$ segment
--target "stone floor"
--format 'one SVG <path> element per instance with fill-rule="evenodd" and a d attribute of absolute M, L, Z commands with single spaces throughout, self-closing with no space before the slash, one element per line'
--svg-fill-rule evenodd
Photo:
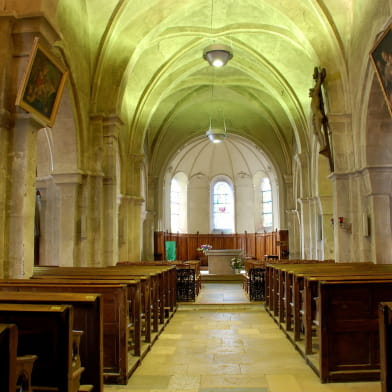
<path fill-rule="evenodd" d="M 322 384 L 265 311 L 260 303 L 249 303 L 239 283 L 204 283 L 196 303 L 179 304 L 177 311 L 150 351 L 129 381 L 127 386 L 105 385 L 105 392 L 124 392 L 129 391 L 138 392 L 225 392 L 381 392 L 380 382 L 346 383 Z"/>

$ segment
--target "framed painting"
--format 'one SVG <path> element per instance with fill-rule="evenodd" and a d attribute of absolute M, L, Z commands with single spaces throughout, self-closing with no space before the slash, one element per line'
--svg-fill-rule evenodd
<path fill-rule="evenodd" d="M 33 115 L 36 120 L 44 126 L 53 127 L 67 76 L 67 72 L 65 68 L 40 42 L 38 37 L 35 37 L 33 46 L 18 92 L 15 104 Z"/>
<path fill-rule="evenodd" d="M 392 25 L 391 23 L 377 41 L 374 47 L 370 53 L 370 56 L 375 69 L 376 74 L 381 86 L 382 91 L 385 98 L 388 109 L 391 116 L 392 116 Z"/>

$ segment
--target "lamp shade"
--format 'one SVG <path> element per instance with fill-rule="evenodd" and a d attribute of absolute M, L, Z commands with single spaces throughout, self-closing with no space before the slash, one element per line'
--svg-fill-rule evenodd
<path fill-rule="evenodd" d="M 233 56 L 231 49 L 229 46 L 221 44 L 214 44 L 205 48 L 203 52 L 203 58 L 208 61 L 211 66 L 217 67 L 221 67 L 225 65 Z"/>
<path fill-rule="evenodd" d="M 206 135 L 212 143 L 219 143 L 223 141 L 225 139 L 226 135 L 226 131 L 218 128 L 213 129 L 211 127 L 207 130 Z"/>

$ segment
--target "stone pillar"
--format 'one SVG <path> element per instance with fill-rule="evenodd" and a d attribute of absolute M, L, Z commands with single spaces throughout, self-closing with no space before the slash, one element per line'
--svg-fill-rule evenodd
<path fill-rule="evenodd" d="M 82 176 L 78 173 L 59 173 L 57 174 L 53 174 L 52 176 L 57 187 L 58 206 L 57 221 L 52 223 L 57 227 L 53 227 L 52 229 L 57 231 L 56 241 L 57 243 L 57 251 L 58 251 L 56 264 L 62 266 L 74 266 L 75 251 L 76 235 L 77 231 L 76 227 L 77 217 L 77 203 L 80 184 L 82 183 Z"/>
<path fill-rule="evenodd" d="M 289 259 L 301 259 L 301 245 L 300 247 L 301 242 L 300 231 L 299 218 L 298 211 L 294 209 L 290 210 L 286 210 L 286 216 L 289 238 Z"/>
<path fill-rule="evenodd" d="M 35 198 L 36 158 L 36 143 L 37 131 L 42 127 L 28 115 L 20 115 L 16 119 L 15 127 L 12 131 L 11 149 L 10 158 L 10 171 L 8 177 L 10 183 L 9 192 L 9 196 L 7 204 L 8 228 L 8 256 L 6 262 L 8 269 L 6 266 L 5 276 L 11 278 L 26 278 L 32 275 L 34 260 L 34 232 Z"/>
<path fill-rule="evenodd" d="M 142 235 L 142 207 L 144 203 L 144 199 L 139 197 L 132 197 L 130 200 L 130 213 L 129 217 L 130 229 L 128 232 L 128 240 L 131 245 L 131 248 L 129 248 L 129 257 L 131 261 L 141 261 L 142 243 L 143 238 Z"/>
<path fill-rule="evenodd" d="M 107 117 L 103 119 L 103 156 L 102 169 L 104 174 L 103 181 L 103 225 L 102 229 L 103 241 L 103 266 L 108 266 L 115 265 L 118 261 L 118 222 L 117 183 L 120 179 L 117 178 L 118 169 L 117 165 L 118 161 L 118 141 L 119 127 L 123 124 L 117 116 Z"/>
<path fill-rule="evenodd" d="M 155 212 L 146 210 L 145 218 L 143 224 L 143 240 L 142 259 L 148 261 L 154 260 L 154 226 Z"/>
<path fill-rule="evenodd" d="M 128 256 L 129 258 L 129 254 L 128 247 L 129 249 L 129 244 L 127 240 L 128 236 L 128 219 L 129 201 L 130 197 L 125 195 L 119 195 L 118 220 L 118 246 L 119 248 L 118 253 L 118 257 L 119 261 L 129 261 Z"/>
<path fill-rule="evenodd" d="M 392 224 L 391 220 L 392 212 L 392 185 L 391 180 L 392 176 L 392 172 L 391 168 L 379 167 L 377 168 L 369 168 L 365 170 L 366 181 L 368 182 L 371 194 L 368 197 L 370 225 L 370 229 L 369 234 L 372 245 L 372 261 L 381 264 L 387 264 L 391 263 L 392 257 L 392 249 L 391 245 L 392 231 Z"/>
<path fill-rule="evenodd" d="M 54 252 L 54 245 L 56 242 L 55 232 L 52 229 L 52 223 L 54 216 L 53 212 L 52 215 L 49 210 L 49 205 L 53 207 L 53 203 L 48 203 L 48 199 L 50 194 L 50 187 L 53 182 L 48 178 L 44 178 L 46 179 L 37 180 L 36 185 L 36 189 L 39 190 L 41 197 L 40 222 L 39 265 L 56 265 L 57 260 L 56 259 L 57 252 Z"/>
<path fill-rule="evenodd" d="M 335 253 L 335 262 L 347 262 L 351 261 L 351 251 L 352 241 L 351 234 L 352 230 L 351 226 L 352 222 L 352 217 L 350 207 L 350 198 L 349 200 L 350 190 L 349 179 L 347 175 L 343 174 L 340 175 L 335 173 L 332 177 L 335 189 L 333 202 L 334 206 L 333 210 L 334 212 L 334 231 Z M 344 220 L 344 224 L 339 224 L 339 217 L 343 217 Z"/>
<path fill-rule="evenodd" d="M 325 259 L 332 259 L 335 257 L 334 248 L 334 226 L 331 220 L 333 217 L 333 205 L 332 207 L 333 200 L 332 196 L 320 196 L 320 200 L 322 212 L 321 219 L 322 229 L 321 227 L 322 233 L 323 257 Z"/>
<path fill-rule="evenodd" d="M 305 259 L 309 259 L 312 257 L 311 250 L 312 238 L 311 209 L 311 204 L 309 198 L 300 198 L 299 202 L 301 206 L 300 215 L 301 240 L 301 258 Z"/>
<path fill-rule="evenodd" d="M 37 130 L 43 127 L 28 114 L 19 109 L 16 114 L 14 104 L 21 79 L 26 67 L 35 36 L 39 36 L 42 42 L 51 43 L 58 39 L 58 35 L 44 17 L 17 18 L 8 16 L 0 16 L 0 91 L 1 143 L 4 155 L 0 158 L 0 168 L 5 171 L 4 183 L 0 192 L 6 197 L 2 201 L 5 205 L 0 221 L 3 225 L 4 235 L 2 267 L 1 274 L 6 277 L 15 278 L 30 277 L 33 271 L 34 259 L 34 227 L 35 205 L 36 147 Z M 3 121 L 10 117 L 14 119 L 14 123 Z"/>
<path fill-rule="evenodd" d="M 392 253 L 391 240 L 392 236 L 391 219 L 391 194 L 374 194 L 370 196 L 370 203 L 373 219 L 371 219 L 371 230 L 373 241 L 373 260 L 379 264 L 390 264 L 392 259 Z"/>
<path fill-rule="evenodd" d="M 87 248 L 88 256 L 87 258 L 88 266 L 101 267 L 103 266 L 103 241 L 102 237 L 103 223 L 103 178 L 102 174 L 91 175 L 90 174 L 87 179 L 87 219 L 86 226 Z"/>
<path fill-rule="evenodd" d="M 142 237 L 142 230 L 141 209 L 144 199 L 135 197 L 133 196 L 121 195 L 120 199 L 119 214 L 119 261 L 141 261 Z"/>
<path fill-rule="evenodd" d="M 144 200 L 142 196 L 142 180 L 144 161 L 144 155 L 140 154 L 131 154 L 132 179 L 131 186 L 132 194 L 130 200 L 131 201 L 130 205 L 128 225 L 129 229 L 128 236 L 128 240 L 131 246 L 129 250 L 129 256 L 131 260 L 141 260 L 142 240 L 143 240 L 142 231 L 143 216 L 142 215 Z"/>

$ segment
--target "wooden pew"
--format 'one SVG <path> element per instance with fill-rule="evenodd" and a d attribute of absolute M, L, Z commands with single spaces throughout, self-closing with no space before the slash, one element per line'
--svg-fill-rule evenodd
<path fill-rule="evenodd" d="M 305 268 L 303 267 L 313 268 L 320 265 L 335 265 L 332 260 L 274 260 L 265 264 L 265 289 L 266 295 L 265 302 L 267 311 L 277 317 L 279 313 L 279 297 L 284 294 L 279 292 L 282 286 L 281 279 L 281 272 L 279 271 L 295 268 Z"/>
<path fill-rule="evenodd" d="M 292 317 L 294 321 L 295 340 L 299 340 L 299 332 L 302 309 L 301 305 L 302 301 L 303 283 L 303 278 L 306 274 L 313 275 L 327 274 L 331 271 L 339 271 L 334 274 L 342 274 L 344 269 L 352 273 L 359 267 L 374 265 L 370 263 L 326 263 L 312 260 L 305 263 L 285 264 L 279 265 L 275 264 L 266 266 L 266 280 L 268 280 L 267 289 L 269 292 L 269 301 L 266 305 L 267 310 L 275 319 L 279 326 L 284 322 L 287 331 L 291 330 Z"/>
<path fill-rule="evenodd" d="M 338 274 L 336 271 L 326 275 L 315 276 L 313 275 L 304 277 L 304 290 L 302 310 L 303 317 L 304 341 L 304 348 L 305 354 L 312 354 L 313 350 L 312 346 L 313 328 L 319 326 L 320 311 L 319 300 L 319 286 L 320 282 L 335 282 L 339 283 L 348 282 L 376 281 L 392 280 L 392 273 L 387 271 L 373 271 L 369 270 L 368 272 L 364 271 L 342 271 Z"/>
<path fill-rule="evenodd" d="M 25 355 L 21 357 L 17 356 L 16 359 L 16 390 L 26 392 L 33 392 L 32 379 L 33 366 L 38 357 L 35 355 Z"/>
<path fill-rule="evenodd" d="M 185 262 L 175 261 L 142 261 L 138 262 L 122 261 L 117 263 L 116 265 L 121 267 L 122 266 L 133 266 L 131 265 L 140 266 L 174 266 L 178 269 L 193 269 L 195 272 L 195 292 L 197 296 L 200 291 L 201 287 L 201 283 L 200 260 L 190 260 Z M 175 298 L 175 292 L 171 292 L 173 296 L 171 300 L 175 306 L 176 299 Z"/>
<path fill-rule="evenodd" d="M 158 295 L 156 284 L 151 277 L 151 274 L 145 275 L 134 274 L 130 275 L 116 273 L 116 274 L 105 273 L 106 270 L 101 268 L 92 275 L 91 271 L 78 271 L 69 270 L 65 271 L 54 268 L 57 273 L 46 274 L 42 271 L 33 277 L 32 281 L 45 281 L 58 280 L 64 283 L 80 284 L 95 281 L 98 285 L 99 283 L 114 284 L 119 283 L 128 285 L 128 302 L 135 305 L 129 307 L 134 314 L 130 316 L 130 320 L 135 320 L 135 355 L 141 355 L 140 350 L 140 345 L 138 337 L 142 333 L 145 338 L 145 342 L 152 343 L 152 332 L 158 332 L 159 328 L 159 304 L 157 299 Z M 143 326 L 140 324 L 143 320 Z"/>
<path fill-rule="evenodd" d="M 0 324 L 0 356 L 1 360 L 0 373 L 0 384 L 5 392 L 15 392 L 16 388 L 16 378 L 17 372 L 16 368 L 17 348 L 17 342 L 18 332 L 16 324 Z"/>
<path fill-rule="evenodd" d="M 18 346 L 17 351 L 19 356 L 35 353 L 38 357 L 34 365 L 34 371 L 32 375 L 32 385 L 39 390 L 51 390 L 47 388 L 55 388 L 60 392 L 79 392 L 80 378 L 83 367 L 72 367 L 73 341 L 73 308 L 68 305 L 58 305 L 54 306 L 48 305 L 14 304 L 0 304 L 0 323 L 15 323 L 18 328 Z"/>
<path fill-rule="evenodd" d="M 380 302 L 387 302 L 392 300 L 392 280 L 378 281 L 344 281 L 340 282 L 324 281 L 319 282 L 319 312 L 320 316 L 318 329 L 319 333 L 319 361 L 318 372 L 322 382 L 376 380 L 380 379 L 379 343 L 378 326 L 378 307 Z"/>
<path fill-rule="evenodd" d="M 366 379 L 371 380 L 378 377 L 374 375 L 380 372 L 376 369 L 370 367 L 375 365 L 375 361 L 366 369 L 363 364 L 359 363 L 360 359 L 355 357 L 354 344 L 350 351 L 354 353 L 350 359 L 354 365 L 350 367 L 340 363 L 341 359 L 338 354 L 335 357 L 335 367 L 340 370 L 333 370 L 331 352 L 321 349 L 323 347 L 331 341 L 331 337 L 321 333 L 326 331 L 326 327 L 321 325 L 322 312 L 326 312 L 328 316 L 323 319 L 331 320 L 330 313 L 331 309 L 326 311 L 321 308 L 320 303 L 321 300 L 319 292 L 315 293 L 320 287 L 321 282 L 325 283 L 340 285 L 358 284 L 371 282 L 374 284 L 386 282 L 392 284 L 392 266 L 388 265 L 375 265 L 371 263 L 361 263 L 357 264 L 347 263 L 348 265 L 343 265 L 339 264 L 328 268 L 325 267 L 313 266 L 310 271 L 306 272 L 306 266 L 300 267 L 296 267 L 297 271 L 291 272 L 295 279 L 293 286 L 299 286 L 295 282 L 299 279 L 304 282 L 304 304 L 301 309 L 304 315 L 304 323 L 305 345 L 303 350 L 299 344 L 296 345 L 300 352 L 302 352 L 308 362 L 324 382 L 343 380 L 345 381 Z M 316 343 L 320 344 L 320 351 L 315 347 L 312 348 L 312 327 L 316 325 L 318 340 Z M 319 360 L 319 364 L 315 365 L 315 353 Z M 368 356 L 378 355 L 369 350 Z M 346 295 L 342 299 L 349 301 L 349 295 Z M 358 371 L 355 366 L 364 369 L 362 372 Z M 343 346 L 343 340 L 335 342 Z M 331 296 L 328 301 L 332 302 L 334 300 Z M 293 284 L 288 281 L 286 284 L 288 286 Z M 330 349 L 334 347 L 331 343 Z M 296 293 L 300 292 L 297 288 Z"/>
<path fill-rule="evenodd" d="M 381 392 L 388 392 L 392 390 L 392 302 L 381 302 L 379 305 L 378 315 L 379 319 L 379 328 L 380 350 Z"/>
<path fill-rule="evenodd" d="M 81 383 L 85 385 L 93 385 L 93 392 L 103 392 L 103 305 L 101 295 L 92 294 L 66 293 L 59 293 L 53 292 L 49 294 L 40 292 L 0 291 L 0 303 L 41 304 L 65 304 L 72 305 L 74 312 L 74 320 L 73 329 L 84 331 L 79 344 L 80 360 L 82 365 L 85 369 L 81 377 Z M 5 288 L 0 286 L 0 290 Z"/>
<path fill-rule="evenodd" d="M 35 267 L 33 278 L 47 276 L 78 277 L 84 277 L 105 278 L 112 277 L 113 279 L 137 277 L 141 275 L 151 276 L 151 300 L 153 313 L 152 316 L 154 323 L 165 324 L 165 315 L 167 319 L 174 313 L 169 313 L 165 312 L 165 305 L 170 297 L 169 290 L 175 291 L 175 286 L 173 286 L 174 279 L 169 276 L 175 276 L 177 270 L 172 266 L 122 266 L 120 267 L 107 267 L 103 268 L 85 267 Z M 173 311 L 176 309 L 173 304 Z M 170 289 L 168 285 L 172 285 Z"/>
<path fill-rule="evenodd" d="M 307 355 L 311 352 L 310 348 L 311 330 L 308 324 L 313 322 L 312 313 L 314 313 L 315 305 L 312 306 L 311 298 L 316 295 L 317 289 L 313 286 L 313 294 L 307 294 L 308 299 L 305 304 L 305 293 L 306 289 L 304 283 L 306 279 L 329 278 L 337 280 L 342 278 L 348 280 L 353 280 L 353 277 L 374 275 L 384 277 L 388 270 L 392 272 L 389 266 L 377 266 L 371 263 L 341 263 L 328 265 L 323 264 L 312 266 L 302 266 L 298 265 L 283 269 L 279 272 L 286 277 L 282 279 L 285 285 L 284 289 L 279 289 L 284 291 L 284 300 L 279 303 L 280 310 L 278 320 L 279 324 L 285 321 L 286 332 L 292 330 L 292 321 L 293 319 L 294 341 L 299 341 L 301 338 L 301 329 L 304 329 L 305 341 L 305 351 Z"/>
<path fill-rule="evenodd" d="M 128 354 L 128 325 L 129 321 L 128 312 L 128 289 L 127 284 L 98 282 L 92 280 L 71 282 L 66 282 L 58 280 L 45 280 L 19 279 L 15 280 L 0 280 L 0 291 L 34 291 L 56 293 L 79 293 L 102 294 L 103 326 L 103 374 L 105 383 L 126 384 L 128 379 L 139 363 L 140 358 L 136 358 L 132 360 Z"/>

